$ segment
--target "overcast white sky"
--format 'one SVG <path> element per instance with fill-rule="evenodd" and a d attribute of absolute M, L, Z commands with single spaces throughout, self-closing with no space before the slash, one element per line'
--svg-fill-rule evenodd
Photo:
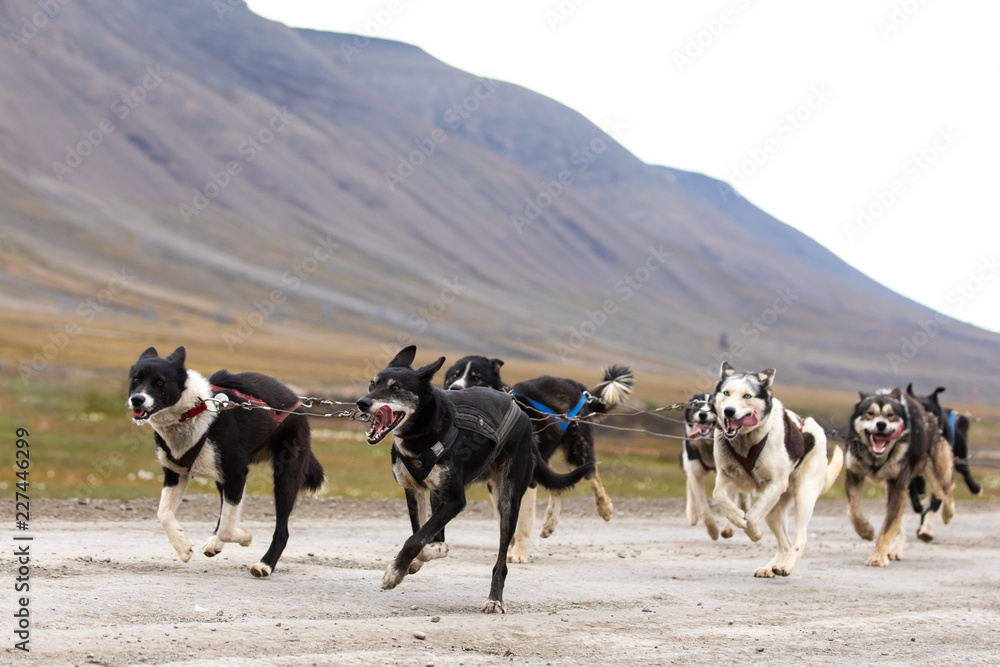
<path fill-rule="evenodd" d="M 613 118 L 625 127 L 617 139 L 644 161 L 703 173 L 730 183 L 756 205 L 806 233 L 881 283 L 952 317 L 1000 332 L 1000 217 L 997 212 L 997 157 L 1000 146 L 1000 38 L 1000 2 L 985 0 L 845 0 L 834 4 L 787 0 L 509 0 L 500 3 L 463 0 L 384 0 L 326 3 L 302 0 L 249 0 L 251 10 L 287 25 L 377 36 L 416 44 L 444 62 L 473 73 L 522 85 L 571 106 L 601 126 Z M 869 213 L 859 224 L 859 208 Z"/>

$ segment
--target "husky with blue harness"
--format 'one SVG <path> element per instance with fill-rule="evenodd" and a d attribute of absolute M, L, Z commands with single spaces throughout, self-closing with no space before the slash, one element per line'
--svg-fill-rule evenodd
<path fill-rule="evenodd" d="M 604 488 L 597 468 L 594 449 L 594 428 L 590 420 L 580 419 L 589 415 L 603 415 L 625 400 L 631 392 L 634 380 L 632 371 L 624 366 L 612 366 L 604 370 L 602 381 L 589 391 L 584 384 L 571 379 L 544 376 L 518 383 L 508 389 L 501 380 L 499 371 L 504 361 L 481 356 L 467 356 L 455 363 L 445 374 L 444 388 L 451 390 L 484 387 L 500 390 L 509 390 L 532 421 L 536 443 L 543 459 L 547 462 L 557 450 L 562 449 L 569 464 L 575 467 L 590 463 L 595 464 L 588 476 L 594 495 L 598 514 L 608 522 L 613 514 L 613 503 Z M 508 562 L 527 563 L 534 523 L 537 488 L 533 483 L 528 490 L 522 503 L 523 507 Z M 543 538 L 551 536 L 559 521 L 562 495 L 558 489 L 550 489 L 550 499 L 540 534 Z"/>
<path fill-rule="evenodd" d="M 954 410 L 942 407 L 937 396 L 945 391 L 945 387 L 938 387 L 928 396 L 917 396 L 914 392 L 912 382 L 907 387 L 907 395 L 921 404 L 927 413 L 934 416 L 937 420 L 944 440 L 949 443 L 954 459 L 954 471 L 961 475 L 971 493 L 979 496 L 982 492 L 982 487 L 972 476 L 968 460 L 968 433 L 971 419 L 966 415 L 960 415 Z M 924 505 L 926 490 L 926 480 L 921 476 L 915 476 L 909 486 L 909 493 L 913 509 L 921 515 L 921 521 L 917 534 L 921 540 L 928 542 L 933 541 L 933 519 L 942 502 L 940 498 L 932 494 L 928 505 Z"/>
<path fill-rule="evenodd" d="M 514 536 L 522 499 L 529 483 L 539 483 L 550 489 L 566 490 L 584 477 L 594 465 L 589 462 L 564 475 L 550 470 L 533 442 L 531 422 L 509 394 L 482 387 L 461 392 L 443 391 L 432 387 L 431 380 L 444 363 L 445 357 L 413 371 L 411 367 L 417 349 L 413 345 L 401 350 L 386 368 L 372 378 L 367 395 L 356 402 L 360 411 L 372 417 L 366 441 L 374 446 L 392 433 L 392 469 L 395 479 L 404 489 L 413 532 L 386 570 L 381 588 L 394 589 L 407 574 L 415 574 L 424 562 L 448 555 L 443 529 L 466 505 L 465 488 L 475 482 L 486 482 L 493 492 L 500 521 L 500 543 L 489 596 L 482 610 L 487 613 L 504 613 L 502 596 L 507 570 L 507 553 Z M 424 491 L 429 491 L 430 507 L 428 512 Z"/>

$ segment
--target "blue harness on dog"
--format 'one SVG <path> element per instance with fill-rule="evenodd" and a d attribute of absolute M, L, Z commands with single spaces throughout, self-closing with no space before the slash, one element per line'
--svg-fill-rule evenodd
<path fill-rule="evenodd" d="M 953 450 L 955 446 L 956 436 L 956 411 L 952 410 L 949 410 L 948 420 L 949 432 L 949 444 Z"/>
<path fill-rule="evenodd" d="M 512 395 L 526 402 L 539 413 L 557 416 L 558 418 L 556 425 L 561 432 L 565 432 L 571 420 L 577 416 L 587 402 L 589 395 L 583 392 L 575 407 L 564 416 L 545 405 L 528 397 L 512 392 Z"/>

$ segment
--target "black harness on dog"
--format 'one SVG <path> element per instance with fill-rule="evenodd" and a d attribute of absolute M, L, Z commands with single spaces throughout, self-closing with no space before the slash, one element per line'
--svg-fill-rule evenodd
<path fill-rule="evenodd" d="M 476 479 L 496 458 L 502 449 L 501 445 L 507 437 L 516 422 L 521 411 L 517 403 L 511 400 L 505 412 L 501 414 L 491 405 L 456 404 L 454 420 L 440 440 L 440 454 L 431 448 L 416 456 L 409 456 L 399 452 L 395 446 L 391 451 L 391 462 L 394 466 L 397 460 L 401 461 L 408 472 L 416 482 L 422 486 L 430 472 L 444 454 L 449 451 L 459 435 L 459 430 L 468 431 L 486 437 L 494 443 L 490 452 L 479 465 L 470 479 Z M 455 393 L 453 400 L 474 396 L 475 392 L 470 389 Z"/>

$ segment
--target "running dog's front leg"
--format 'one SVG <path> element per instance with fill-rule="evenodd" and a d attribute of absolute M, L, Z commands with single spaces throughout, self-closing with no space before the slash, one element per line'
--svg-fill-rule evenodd
<path fill-rule="evenodd" d="M 864 515 L 861 506 L 864 478 L 848 469 L 845 475 L 845 489 L 847 497 L 847 514 L 856 532 L 861 538 L 869 541 L 873 539 L 875 534 L 874 528 Z"/>
<path fill-rule="evenodd" d="M 722 513 L 733 525 L 742 530 L 746 529 L 747 525 L 745 512 L 732 499 L 740 496 L 740 492 L 721 468 L 717 471 L 716 484 L 713 493 L 713 497 Z"/>
<path fill-rule="evenodd" d="M 175 513 L 180 504 L 189 482 L 188 474 L 181 475 L 164 467 L 164 481 L 157 516 L 166 533 L 169 540 L 183 562 L 188 562 L 193 554 L 193 548 L 176 518 Z"/>
<path fill-rule="evenodd" d="M 876 541 L 875 548 L 865 565 L 883 567 L 887 566 L 890 558 L 897 560 L 901 558 L 902 545 L 900 544 L 894 549 L 892 548 L 896 537 L 901 527 L 905 506 L 908 482 L 901 476 L 888 485 L 886 514 L 881 531 Z"/>
<path fill-rule="evenodd" d="M 777 474 L 769 481 L 762 485 L 759 497 L 745 513 L 746 525 L 745 532 L 752 541 L 757 542 L 763 537 L 760 525 L 782 497 L 788 487 L 788 474 Z"/>
<path fill-rule="evenodd" d="M 464 509 L 466 502 L 464 488 L 459 487 L 442 493 L 440 505 L 435 508 L 429 518 L 417 531 L 406 540 L 401 550 L 393 561 L 387 568 L 382 581 L 382 589 L 389 590 L 396 587 L 409 572 L 414 560 L 423 555 L 422 551 L 438 534 L 442 532 L 446 524 Z M 443 555 L 447 553 L 446 548 Z"/>

